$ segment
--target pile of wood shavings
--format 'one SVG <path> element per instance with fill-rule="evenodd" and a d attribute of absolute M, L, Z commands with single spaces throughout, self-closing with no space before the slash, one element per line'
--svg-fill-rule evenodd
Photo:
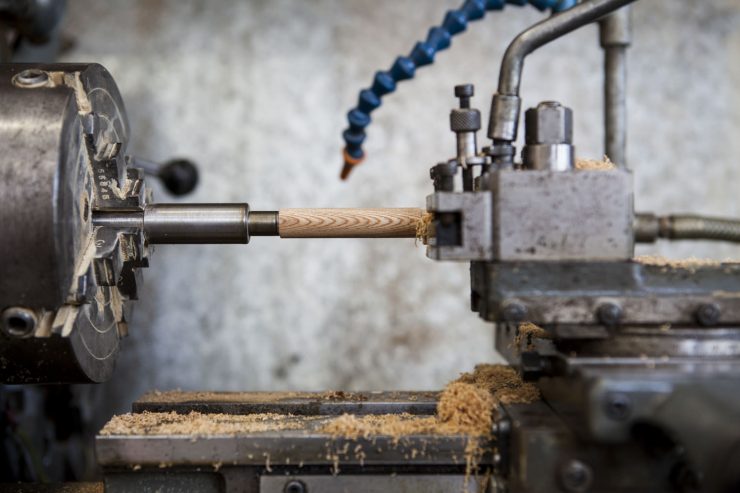
<path fill-rule="evenodd" d="M 492 412 L 495 403 L 492 395 L 482 388 L 471 383 L 455 381 L 447 385 L 440 397 L 437 407 L 437 418 L 441 423 L 441 429 L 448 429 L 453 433 L 476 434 L 487 435 L 490 431 L 492 423 Z"/>
<path fill-rule="evenodd" d="M 309 418 L 270 413 L 241 415 L 227 414 L 207 414 L 196 412 L 191 412 L 187 414 L 179 414 L 175 412 L 146 412 L 114 416 L 101 431 L 100 435 L 182 435 L 195 436 L 234 435 L 244 433 L 289 430 L 304 428 L 306 422 Z"/>
<path fill-rule="evenodd" d="M 368 438 L 381 435 L 397 439 L 403 436 L 424 434 L 443 435 L 485 435 L 490 432 L 494 402 L 490 394 L 484 390 L 472 384 L 454 381 L 450 383 L 440 395 L 436 416 L 418 416 L 405 413 L 399 414 L 371 415 L 360 416 L 345 414 L 334 419 L 322 427 L 320 431 L 336 437 L 351 438 Z"/>
<path fill-rule="evenodd" d="M 581 159 L 581 158 L 576 159 L 575 166 L 575 170 L 592 171 L 604 171 L 613 170 L 617 168 L 610 160 L 606 155 L 602 160 Z"/>
<path fill-rule="evenodd" d="M 526 341 L 526 348 L 529 350 L 535 349 L 534 339 L 551 339 L 552 335 L 544 329 L 530 322 L 524 322 L 519 325 L 517 334 L 514 340 L 514 344 L 517 350 L 521 350 L 522 343 Z"/>
<path fill-rule="evenodd" d="M 507 365 L 482 364 L 476 366 L 472 373 L 464 373 L 456 380 L 448 384 L 439 397 L 436 416 L 415 416 L 407 414 L 395 414 L 360 416 L 345 414 L 324 425 L 320 431 L 336 437 L 353 438 L 383 435 L 395 438 L 418 434 L 452 435 L 456 434 L 485 436 L 490 433 L 493 409 L 497 403 L 530 403 L 539 399 L 539 392 L 535 385 L 523 382 L 517 372 Z"/>
<path fill-rule="evenodd" d="M 422 244 L 426 245 L 430 236 L 433 236 L 433 214 L 426 212 L 421 217 L 417 225 L 416 232 L 416 242 L 421 241 Z"/>
<path fill-rule="evenodd" d="M 475 367 L 473 373 L 465 373 L 456 381 L 472 384 L 489 392 L 495 403 L 511 404 L 520 403 L 530 403 L 539 400 L 540 396 L 539 391 L 533 383 L 524 383 L 516 370 L 507 365 L 480 364 Z"/>

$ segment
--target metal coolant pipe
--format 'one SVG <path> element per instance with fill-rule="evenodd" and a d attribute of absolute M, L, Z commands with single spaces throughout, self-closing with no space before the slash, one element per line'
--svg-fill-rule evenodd
<path fill-rule="evenodd" d="M 497 93 L 493 97 L 490 116 L 488 135 L 493 141 L 511 142 L 516 140 L 521 101 L 519 96 L 524 62 L 527 56 L 542 46 L 602 17 L 637 0 L 587 0 L 570 9 L 552 16 L 532 26 L 521 33 L 510 43 L 504 55 L 499 73 L 499 81 Z"/>

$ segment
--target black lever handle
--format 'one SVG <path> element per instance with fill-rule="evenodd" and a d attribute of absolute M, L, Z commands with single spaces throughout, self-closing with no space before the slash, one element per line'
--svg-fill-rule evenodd
<path fill-rule="evenodd" d="M 132 158 L 134 167 L 142 168 L 146 174 L 158 177 L 166 188 L 172 195 L 181 196 L 191 193 L 196 187 L 198 183 L 199 175 L 198 169 L 194 163 L 188 159 L 180 158 L 172 159 L 163 163 L 157 163 L 139 158 Z"/>

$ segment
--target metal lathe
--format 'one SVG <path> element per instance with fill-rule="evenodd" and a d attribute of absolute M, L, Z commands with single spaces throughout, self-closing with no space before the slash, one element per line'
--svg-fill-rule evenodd
<path fill-rule="evenodd" d="M 479 145 L 483 123 L 471 83 L 453 87 L 460 104 L 449 113 L 455 153 L 432 166 L 426 208 L 252 210 L 248 204 L 157 203 L 147 187 L 147 175 L 164 176 L 157 166 L 126 153 L 131 134 L 121 94 L 109 72 L 99 64 L 0 64 L 0 380 L 3 384 L 90 383 L 107 381 L 113 372 L 121 338 L 127 336 L 131 310 L 155 244 L 246 243 L 261 235 L 288 238 L 416 238 L 425 242 L 430 260 L 470 262 L 470 307 L 495 330 L 496 348 L 525 381 L 535 384 L 542 398 L 528 403 L 498 403 L 478 461 L 472 465 L 465 458 L 470 436 L 438 434 L 340 438 L 323 433 L 319 425 L 342 414 L 434 416 L 438 394 L 431 392 L 290 393 L 183 393 L 174 398 L 151 393 L 133 404 L 133 413 L 196 413 L 243 416 L 269 412 L 305 420 L 285 428 L 230 433 L 100 434 L 94 443 L 105 491 L 306 492 L 383 491 L 482 491 L 514 493 L 565 492 L 740 492 L 740 263 L 635 259 L 635 243 L 669 239 L 704 239 L 740 243 L 740 220 L 681 214 L 663 216 L 635 211 L 632 174 L 626 163 L 626 53 L 631 41 L 630 0 L 466 0 L 409 53 L 375 76 L 347 117 L 342 179 L 364 160 L 363 145 L 371 114 L 399 82 L 411 78 L 471 22 L 508 4 L 529 4 L 553 14 L 516 36 L 505 52 L 488 118 L 485 144 Z M 598 23 L 604 59 L 605 162 L 578 162 L 573 139 L 574 111 L 557 101 L 544 101 L 531 108 L 522 108 L 520 89 L 526 57 L 539 48 L 590 23 Z M 190 180 L 194 171 L 182 163 L 169 171 Z M 515 147 L 519 131 L 526 137 L 520 153 Z"/>

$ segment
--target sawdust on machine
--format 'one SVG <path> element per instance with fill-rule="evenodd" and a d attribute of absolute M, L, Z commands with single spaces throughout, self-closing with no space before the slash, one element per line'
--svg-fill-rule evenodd
<path fill-rule="evenodd" d="M 575 169 L 581 171 L 607 171 L 616 169 L 616 167 L 612 161 L 607 157 L 609 156 L 604 156 L 602 160 L 585 159 L 581 158 L 577 158 L 575 164 Z"/>
<path fill-rule="evenodd" d="M 475 367 L 473 373 L 463 373 L 456 382 L 470 383 L 489 392 L 493 399 L 494 403 L 510 404 L 525 403 L 531 403 L 540 399 L 539 391 L 533 383 L 524 383 L 515 369 L 507 365 L 480 364 Z"/>
<path fill-rule="evenodd" d="M 101 431 L 100 435 L 177 435 L 198 436 L 231 435 L 259 432 L 293 430 L 305 428 L 307 423 L 312 418 L 271 413 L 249 414 L 243 415 L 190 412 L 186 414 L 179 414 L 175 412 L 150 412 L 146 411 L 141 413 L 132 413 L 114 416 Z"/>
<path fill-rule="evenodd" d="M 353 439 L 362 438 L 367 439 L 379 436 L 391 436 L 396 444 L 403 436 L 418 435 L 461 435 L 466 437 L 466 444 L 464 453 L 465 465 L 465 492 L 470 477 L 478 474 L 478 464 L 487 450 L 482 444 L 491 437 L 494 410 L 497 401 L 494 393 L 489 389 L 498 389 L 499 385 L 488 380 L 504 375 L 508 384 L 513 383 L 512 375 L 518 379 L 516 372 L 510 368 L 511 374 L 500 369 L 509 368 L 502 365 L 478 365 L 473 373 L 466 373 L 456 380 L 449 383 L 441 393 L 438 401 L 436 416 L 414 416 L 407 414 L 395 414 L 359 416 L 345 414 L 324 425 L 319 431 L 337 437 Z M 335 461 L 334 471 L 338 471 L 338 456 L 334 455 Z M 526 391 L 521 397 L 528 399 L 532 396 Z M 507 394 L 505 398 L 511 401 L 511 397 Z M 526 385 L 519 380 L 520 385 Z"/>
<path fill-rule="evenodd" d="M 417 225 L 416 232 L 416 243 L 418 244 L 419 241 L 424 245 L 428 244 L 428 241 L 431 236 L 433 236 L 433 213 L 425 212 L 421 217 Z"/>
<path fill-rule="evenodd" d="M 527 350 L 531 350 L 535 349 L 535 339 L 551 339 L 552 335 L 544 329 L 530 322 L 522 322 L 518 327 L 516 336 L 514 340 L 514 344 L 517 350 L 521 350 L 523 342 L 524 344 L 525 342 Z"/>
<path fill-rule="evenodd" d="M 362 437 L 366 438 L 381 435 L 397 438 L 404 436 L 419 434 L 463 435 L 486 436 L 490 434 L 493 413 L 496 404 L 529 403 L 539 399 L 539 392 L 533 384 L 523 382 L 515 369 L 505 365 L 480 364 L 476 366 L 472 373 L 464 373 L 456 380 L 448 384 L 440 395 L 435 416 L 415 416 L 407 414 L 393 414 L 360 416 L 345 414 L 331 421 L 322 427 L 321 431 L 336 437 L 355 438 Z"/>

